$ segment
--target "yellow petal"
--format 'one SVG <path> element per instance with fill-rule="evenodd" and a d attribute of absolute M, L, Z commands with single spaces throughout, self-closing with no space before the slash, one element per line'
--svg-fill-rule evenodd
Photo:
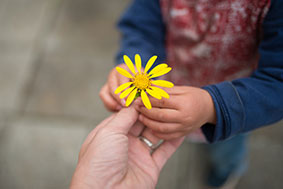
<path fill-rule="evenodd" d="M 137 88 L 133 90 L 128 97 L 126 101 L 126 106 L 129 106 L 133 101 L 135 97 L 137 92 Z"/>
<path fill-rule="evenodd" d="M 139 54 L 136 54 L 135 57 L 135 64 L 137 69 L 140 74 L 141 72 L 141 67 L 142 63 L 141 62 L 141 58 Z"/>
<path fill-rule="evenodd" d="M 151 95 L 152 96 L 157 99 L 161 99 L 162 97 L 156 92 L 148 88 L 147 90 L 146 88 L 147 93 Z"/>
<path fill-rule="evenodd" d="M 151 109 L 152 108 L 151 104 L 147 95 L 144 91 L 143 89 L 141 92 L 141 96 L 143 103 L 147 109 Z"/>
<path fill-rule="evenodd" d="M 151 86 L 151 89 L 156 93 L 165 98 L 169 98 L 169 94 L 163 90 L 157 87 Z"/>
<path fill-rule="evenodd" d="M 155 67 L 150 71 L 149 75 L 151 75 L 157 73 L 162 70 L 168 67 L 168 65 L 164 63 L 162 64 L 160 64 Z"/>
<path fill-rule="evenodd" d="M 129 82 L 125 83 L 121 85 L 116 89 L 114 93 L 117 94 L 119 93 L 128 87 L 132 84 L 132 82 Z"/>
<path fill-rule="evenodd" d="M 152 78 L 153 78 L 161 76 L 166 74 L 171 71 L 171 69 L 173 68 L 170 67 L 166 68 L 157 73 L 156 73 L 149 77 Z"/>
<path fill-rule="evenodd" d="M 147 63 L 144 71 L 146 74 L 147 72 L 151 67 L 157 58 L 157 56 L 152 56 Z"/>
<path fill-rule="evenodd" d="M 163 80 L 152 80 L 151 83 L 158 86 L 170 88 L 174 87 L 174 84 L 171 82 Z"/>
<path fill-rule="evenodd" d="M 116 67 L 116 70 L 122 75 L 128 78 L 133 78 L 133 77 L 129 72 L 122 68 L 118 67 Z"/>
<path fill-rule="evenodd" d="M 126 97 L 135 87 L 135 86 L 132 87 L 127 89 L 123 92 L 120 94 L 120 98 L 122 99 Z"/>
<path fill-rule="evenodd" d="M 134 65 L 131 60 L 127 55 L 125 55 L 123 56 L 125 63 L 134 75 L 135 74 L 136 74 L 135 70 Z"/>

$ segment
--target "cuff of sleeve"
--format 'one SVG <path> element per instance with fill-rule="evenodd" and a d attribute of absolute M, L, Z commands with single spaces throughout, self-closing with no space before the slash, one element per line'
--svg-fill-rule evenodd
<path fill-rule="evenodd" d="M 206 124 L 202 126 L 202 130 L 207 140 L 211 143 L 227 139 L 232 136 L 238 133 L 242 130 L 245 120 L 245 116 L 242 102 L 240 97 L 236 89 L 231 82 L 223 82 L 215 85 L 211 85 L 203 87 L 203 89 L 207 90 L 210 94 L 213 100 L 216 112 L 217 120 L 216 125 L 210 124 Z"/>

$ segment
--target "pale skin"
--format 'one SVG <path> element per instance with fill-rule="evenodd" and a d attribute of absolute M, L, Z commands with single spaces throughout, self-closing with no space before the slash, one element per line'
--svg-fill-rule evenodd
<path fill-rule="evenodd" d="M 71 189 L 116 188 L 137 188 L 148 189 L 155 188 L 161 170 L 166 162 L 180 145 L 184 139 L 182 138 L 168 141 L 165 142 L 151 154 L 148 147 L 138 138 L 141 134 L 153 142 L 159 141 L 160 139 L 156 137 L 147 129 L 144 130 L 144 126 L 138 122 L 138 112 L 132 107 L 128 108 L 124 108 L 118 113 L 111 116 L 96 127 L 88 136 L 83 144 L 79 155 L 79 159 L 76 170 L 73 176 L 70 187 Z"/>
<path fill-rule="evenodd" d="M 160 138 L 167 140 L 185 136 L 194 130 L 199 128 L 206 123 L 216 124 L 216 114 L 213 101 L 210 95 L 207 91 L 196 87 L 180 86 L 176 86 L 169 89 L 163 89 L 170 95 L 170 99 L 163 98 L 160 100 L 150 97 L 152 108 L 151 110 L 146 109 L 143 105 L 139 97 L 134 103 L 135 108 L 141 113 L 139 120 L 146 126 L 152 130 L 154 134 Z M 113 68 L 109 75 L 107 83 L 103 87 L 100 92 L 100 96 L 106 108 L 111 111 L 117 111 L 120 109 L 114 107 L 124 107 L 124 100 L 120 99 L 118 94 L 114 94 L 115 89 L 121 84 L 122 84 L 130 80 L 121 75 Z M 126 65 L 121 64 L 119 66 L 127 69 Z"/>

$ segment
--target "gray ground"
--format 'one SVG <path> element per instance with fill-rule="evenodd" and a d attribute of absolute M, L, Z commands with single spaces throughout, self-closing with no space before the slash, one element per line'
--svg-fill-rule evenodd
<path fill-rule="evenodd" d="M 0 0 L 0 150 L 0 188 L 6 189 L 55 188 L 67 188 L 74 170 L 80 146 L 88 133 L 99 122 L 109 114 L 104 108 L 98 96 L 99 89 L 105 81 L 109 70 L 113 65 L 113 58 L 118 46 L 118 34 L 115 29 L 114 24 L 116 20 L 129 1 L 116 0 Z M 250 168 L 239 184 L 238 188 L 248 189 L 252 188 L 261 189 L 283 188 L 283 165 L 282 161 L 283 153 L 283 122 L 254 132 L 250 140 Z M 167 189 L 182 188 L 201 189 L 201 182 L 205 170 L 202 146 L 185 142 L 173 156 L 163 170 L 157 188 Z"/>

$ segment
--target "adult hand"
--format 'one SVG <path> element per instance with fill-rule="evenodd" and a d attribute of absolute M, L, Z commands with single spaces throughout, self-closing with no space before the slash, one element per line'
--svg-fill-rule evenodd
<path fill-rule="evenodd" d="M 108 81 L 106 83 L 101 89 L 99 94 L 105 106 L 108 110 L 113 112 L 118 111 L 125 105 L 125 100 L 119 98 L 119 95 L 114 93 L 118 86 L 129 81 L 129 79 L 123 76 L 117 72 L 115 68 L 113 68 L 110 72 L 108 77 Z M 118 65 L 118 66 L 127 70 L 128 70 L 128 67 L 124 64 L 123 64 Z"/>
<path fill-rule="evenodd" d="M 161 170 L 165 163 L 181 143 L 183 139 L 181 139 L 166 141 L 158 148 L 151 155 L 148 146 L 138 138 L 143 131 L 143 135 L 154 143 L 160 140 L 153 135 L 152 135 L 149 129 L 144 130 L 144 126 L 137 121 L 138 113 L 133 107 L 123 109 L 118 113 L 105 120 L 100 124 L 90 133 L 82 146 L 79 156 L 78 164 L 71 183 L 71 189 L 102 188 L 154 188 L 157 183 L 158 177 Z"/>
<path fill-rule="evenodd" d="M 166 90 L 171 97 L 168 99 L 164 98 L 160 100 L 154 98 L 150 98 L 150 100 L 153 108 L 149 110 L 144 107 L 140 99 L 136 99 L 135 106 L 136 108 L 141 114 L 138 119 L 146 126 L 152 129 L 154 135 L 160 138 L 168 140 L 180 137 L 185 136 L 189 133 L 199 128 L 206 123 L 216 123 L 216 115 L 213 101 L 210 95 L 207 91 L 200 88 L 183 86 L 177 86 Z"/>

